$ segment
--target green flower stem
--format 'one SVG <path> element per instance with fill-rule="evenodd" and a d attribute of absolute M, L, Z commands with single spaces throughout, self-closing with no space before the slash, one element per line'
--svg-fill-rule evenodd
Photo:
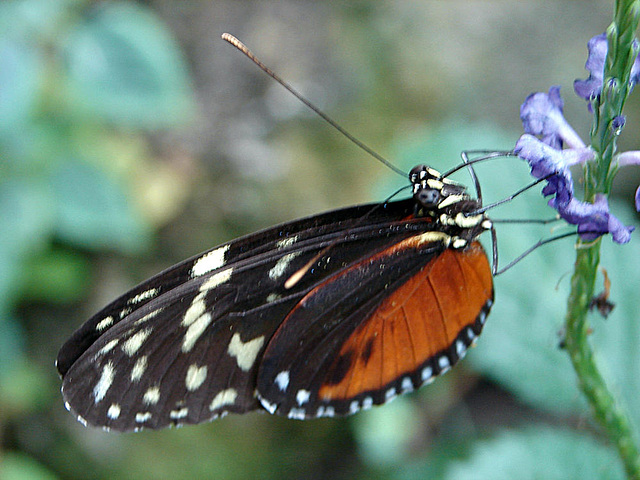
<path fill-rule="evenodd" d="M 579 240 L 574 273 L 572 278 L 566 318 L 566 347 L 577 375 L 580 388 L 592 407 L 596 419 L 601 424 L 613 445 L 617 448 L 628 478 L 640 480 L 640 453 L 629 419 L 608 388 L 596 364 L 592 348 L 589 342 L 589 329 L 587 318 L 589 304 L 594 295 L 596 276 L 600 258 L 600 240 L 588 245 Z M 593 100 L 594 122 L 591 134 L 591 143 L 596 155 L 596 161 L 585 166 L 585 199 L 593 202 L 597 193 L 608 195 L 615 171 L 611 167 L 616 150 L 617 133 L 611 127 L 613 119 L 622 114 L 624 104 L 629 94 L 629 81 L 632 64 L 639 53 L 634 41 L 640 15 L 640 0 L 617 0 L 613 22 L 607 30 L 608 50 L 605 66 L 603 90 L 599 99 Z"/>

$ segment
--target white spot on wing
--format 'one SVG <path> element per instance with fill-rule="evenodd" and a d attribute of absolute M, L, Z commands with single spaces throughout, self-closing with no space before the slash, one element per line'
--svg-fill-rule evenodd
<path fill-rule="evenodd" d="M 421 378 L 423 382 L 425 382 L 433 378 L 433 370 L 431 366 L 427 366 L 422 370 L 421 374 Z"/>
<path fill-rule="evenodd" d="M 204 299 L 204 294 L 198 294 L 193 300 L 191 304 L 185 313 L 183 319 L 181 323 L 182 326 L 188 327 L 191 325 L 202 316 L 206 309 L 206 305 Z"/>
<path fill-rule="evenodd" d="M 214 319 L 210 313 L 205 313 L 196 320 L 188 327 L 183 339 L 182 350 L 183 354 L 189 352 L 193 347 L 195 343 L 205 330 L 212 321 Z"/>
<path fill-rule="evenodd" d="M 293 259 L 297 257 L 302 252 L 293 252 L 285 255 L 280 258 L 273 267 L 269 270 L 268 275 L 272 280 L 276 280 L 282 276 Z"/>
<path fill-rule="evenodd" d="M 159 314 L 165 308 L 159 308 L 142 317 L 134 323 L 134 325 L 138 325 L 144 323 Z"/>
<path fill-rule="evenodd" d="M 264 343 L 264 336 L 257 337 L 245 343 L 241 339 L 239 334 L 235 333 L 230 342 L 228 348 L 228 354 L 231 356 L 236 358 L 237 363 L 241 370 L 248 371 L 254 364 L 257 356 Z"/>
<path fill-rule="evenodd" d="M 302 389 L 297 392 L 296 397 L 297 402 L 300 406 L 308 402 L 308 401 L 310 397 L 310 391 Z"/>
<path fill-rule="evenodd" d="M 120 406 L 118 404 L 114 403 L 112 403 L 107 412 L 107 416 L 111 419 L 115 420 L 119 417 L 121 410 Z"/>
<path fill-rule="evenodd" d="M 396 388 L 391 388 L 385 392 L 385 402 L 387 402 L 395 398 L 397 394 Z"/>
<path fill-rule="evenodd" d="M 152 416 L 153 415 L 149 412 L 138 412 L 135 417 L 135 421 L 138 423 L 143 423 L 149 420 Z"/>
<path fill-rule="evenodd" d="M 410 378 L 408 377 L 404 377 L 401 384 L 401 388 L 403 392 L 409 392 L 413 390 L 413 384 Z"/>
<path fill-rule="evenodd" d="M 96 331 L 101 332 L 110 326 L 114 323 L 114 320 L 112 316 L 108 316 L 99 322 L 96 326 Z"/>
<path fill-rule="evenodd" d="M 153 386 L 155 387 L 150 387 L 145 393 L 143 397 L 143 402 L 148 405 L 153 405 L 157 403 L 159 401 L 160 397 L 160 392 L 158 386 Z"/>
<path fill-rule="evenodd" d="M 142 356 L 137 359 L 131 372 L 131 381 L 134 382 L 139 381 L 142 376 L 146 370 L 147 366 L 147 356 Z"/>
<path fill-rule="evenodd" d="M 441 373 L 444 373 L 450 369 L 451 365 L 449 359 L 446 355 L 443 355 L 438 358 L 438 364 L 441 370 Z"/>
<path fill-rule="evenodd" d="M 155 297 L 158 292 L 158 288 L 154 288 L 144 291 L 137 295 L 131 298 L 126 302 L 129 304 L 136 304 L 148 299 L 153 298 Z"/>
<path fill-rule="evenodd" d="M 362 408 L 363 410 L 367 410 L 371 408 L 373 405 L 373 401 L 372 397 L 369 396 L 364 398 L 362 404 Z"/>
<path fill-rule="evenodd" d="M 349 413 L 352 414 L 357 413 L 360 408 L 360 406 L 357 400 L 354 400 L 350 403 L 349 408 Z"/>
<path fill-rule="evenodd" d="M 293 408 L 289 411 L 288 416 L 288 418 L 293 419 L 304 420 L 305 418 L 306 413 L 305 409 L 301 409 Z"/>
<path fill-rule="evenodd" d="M 95 386 L 93 390 L 94 400 L 96 404 L 100 402 L 105 396 L 107 392 L 112 385 L 115 374 L 115 369 L 112 362 L 108 361 L 104 366 L 100 378 Z"/>
<path fill-rule="evenodd" d="M 220 285 L 228 281 L 231 277 L 233 269 L 229 268 L 211 276 L 200 288 L 200 292 L 205 292 L 215 288 Z"/>
<path fill-rule="evenodd" d="M 275 382 L 278 386 L 281 391 L 284 392 L 287 390 L 289 384 L 290 378 L 290 376 L 289 371 L 281 371 L 281 372 L 277 374 L 275 378 Z"/>
<path fill-rule="evenodd" d="M 216 395 L 212 401 L 209 406 L 210 411 L 213 411 L 227 405 L 232 405 L 235 401 L 238 394 L 236 390 L 232 388 L 221 391 Z"/>
<path fill-rule="evenodd" d="M 126 340 L 123 344 L 122 347 L 123 352 L 130 357 L 134 355 L 139 349 L 150 334 L 153 328 L 148 328 L 139 331 Z"/>
<path fill-rule="evenodd" d="M 276 242 L 276 245 L 277 249 L 283 249 L 292 245 L 298 240 L 298 236 L 296 235 L 294 236 L 288 237 L 283 239 Z"/>
<path fill-rule="evenodd" d="M 184 407 L 179 409 L 170 411 L 169 417 L 172 419 L 177 420 L 182 419 L 187 417 L 188 413 L 188 407 Z"/>
<path fill-rule="evenodd" d="M 188 391 L 194 391 L 198 389 L 204 382 L 206 378 L 207 374 L 207 367 L 206 365 L 199 367 L 195 364 L 191 364 L 188 369 L 185 380 L 185 384 Z"/>
<path fill-rule="evenodd" d="M 259 399 L 262 405 L 270 414 L 274 414 L 278 406 L 274 403 L 272 403 L 261 397 Z"/>
<path fill-rule="evenodd" d="M 107 353 L 113 349 L 119 342 L 119 338 L 118 340 L 117 338 L 110 341 L 101 348 L 98 352 L 95 357 L 96 358 Z"/>
<path fill-rule="evenodd" d="M 277 300 L 282 297 L 279 294 L 271 292 L 266 298 L 266 302 L 269 303 L 271 303 Z"/>
<path fill-rule="evenodd" d="M 195 262 L 191 270 L 191 274 L 192 278 L 204 275 L 211 271 L 219 268 L 223 266 L 225 262 L 225 255 L 231 245 L 224 245 L 204 255 Z"/>

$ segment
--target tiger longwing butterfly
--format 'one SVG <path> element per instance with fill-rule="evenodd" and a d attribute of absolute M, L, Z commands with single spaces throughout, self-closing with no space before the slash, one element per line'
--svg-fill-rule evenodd
<path fill-rule="evenodd" d="M 429 382 L 455 364 L 480 333 L 493 301 L 492 271 L 486 255 L 476 237 L 493 226 L 485 214 L 474 214 L 482 204 L 465 193 L 464 187 L 445 178 L 429 167 L 417 166 L 409 174 L 415 192 L 412 199 L 342 209 L 280 225 L 224 244 L 172 267 L 135 287 L 89 319 L 61 348 L 57 361 L 65 404 L 83 423 L 123 431 L 208 421 L 229 412 L 242 413 L 260 409 L 298 419 L 344 415 L 382 403 Z M 287 289 L 284 283 L 301 269 L 305 273 Z"/>
<path fill-rule="evenodd" d="M 408 174 L 414 192 L 411 199 L 345 208 L 280 225 L 224 244 L 169 268 L 127 292 L 89 319 L 61 348 L 55 365 L 63 379 L 62 390 L 65 405 L 82 423 L 122 431 L 200 423 L 226 414 L 261 410 L 298 419 L 347 415 L 384 402 L 429 382 L 455 365 L 478 336 L 493 302 L 492 269 L 477 236 L 493 228 L 480 201 L 470 197 L 463 186 L 448 179 L 435 170 L 421 164 Z M 299 95 L 267 69 L 233 36 L 224 39 L 244 48 L 243 52 L 337 129 L 382 162 L 386 162 Z M 479 185 L 472 173 L 480 199 Z"/>

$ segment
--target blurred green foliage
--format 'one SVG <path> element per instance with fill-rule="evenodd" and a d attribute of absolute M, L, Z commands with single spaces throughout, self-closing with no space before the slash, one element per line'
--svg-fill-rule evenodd
<path fill-rule="evenodd" d="M 149 247 L 151 222 L 131 199 L 132 185 L 125 174 L 132 169 L 121 163 L 127 151 L 136 151 L 147 133 L 185 124 L 193 109 L 193 94 L 183 58 L 169 32 L 156 15 L 138 4 L 122 2 L 97 4 L 87 1 L 55 0 L 14 0 L 0 3 L 0 424 L 42 407 L 42 393 L 46 391 L 46 375 L 29 350 L 28 334 L 15 309 L 21 301 L 71 305 L 85 295 L 89 274 L 88 251 L 109 251 L 132 255 Z M 45 478 L 27 457 L 20 455 L 0 459 L 0 478 Z"/>
<path fill-rule="evenodd" d="M 198 55 L 191 42 L 217 42 L 218 32 L 207 23 L 219 17 L 233 24 L 231 11 L 244 18 L 248 45 L 271 60 L 285 56 L 280 38 L 283 17 L 259 2 L 93 2 L 82 0 L 15 0 L 0 2 L 0 479 L 204 478 L 550 478 L 577 479 L 622 478 L 616 459 L 590 422 L 565 353 L 559 347 L 569 272 L 574 253 L 569 240 L 539 250 L 496 280 L 496 302 L 482 337 L 467 359 L 428 388 L 352 418 L 302 422 L 256 414 L 228 417 L 210 424 L 175 430 L 119 435 L 81 427 L 63 408 L 52 364 L 59 344 L 93 311 L 137 281 L 196 251 L 270 223 L 351 203 L 381 200 L 406 182 L 379 167 L 307 113 L 268 114 L 269 81 L 240 60 L 226 87 L 220 74 L 225 56 Z M 548 67 L 554 80 L 569 83 L 582 72 L 591 25 L 576 25 L 578 51 L 538 31 L 539 21 L 530 31 L 558 47 L 552 67 L 548 56 L 518 52 L 510 30 L 486 27 L 503 14 L 510 29 L 517 11 L 474 9 L 474 2 L 356 2 L 334 6 L 289 6 L 292 18 L 329 22 L 331 27 L 303 28 L 298 36 L 317 40 L 320 29 L 341 46 L 328 60 L 307 46 L 281 74 L 302 70 L 324 84 L 332 114 L 405 170 L 424 162 L 442 171 L 457 163 L 461 149 L 510 149 L 519 135 L 518 104 L 531 90 L 547 90 L 550 80 L 533 77 Z M 594 314 L 594 340 L 605 372 L 640 427 L 637 284 L 640 261 L 635 240 L 624 246 L 604 244 L 603 263 L 613 281 L 612 298 L 618 305 L 606 322 Z M 180 35 L 191 64 L 211 62 L 218 88 L 211 102 L 220 106 L 241 89 L 244 95 L 219 114 L 211 137 L 228 127 L 233 135 L 200 155 L 201 190 L 180 170 L 161 162 L 158 146 L 171 132 L 192 128 L 194 104 L 193 84 L 206 85 L 201 65 L 199 82 L 191 79 L 174 35 Z M 530 181 L 526 165 L 515 158 L 478 166 L 485 202 L 497 201 Z M 549 231 L 534 225 L 500 225 L 499 230 L 500 263 L 506 264 Z M 491 214 L 496 218 L 547 218 L 552 214 L 536 189 Z M 443 20 L 466 11 L 468 32 L 435 42 L 424 22 L 430 15 Z M 592 7 L 572 4 L 547 15 L 573 22 Z M 638 223 L 628 202 L 612 201 L 612 209 L 627 224 Z M 490 55 L 510 67 L 501 72 L 480 69 Z M 590 123 L 583 104 L 567 100 L 567 108 L 584 116 L 585 134 Z M 187 194 L 194 195 L 187 213 L 179 215 Z M 632 107 L 626 128 L 637 130 Z M 170 34 L 184 15 L 187 27 Z M 156 12 L 174 20 L 171 30 Z M 465 171 L 455 178 L 469 185 Z M 286 102 L 278 97 L 278 107 L 286 111 Z"/>

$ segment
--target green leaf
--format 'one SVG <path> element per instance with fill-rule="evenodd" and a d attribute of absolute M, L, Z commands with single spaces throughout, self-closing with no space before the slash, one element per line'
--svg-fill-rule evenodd
<path fill-rule="evenodd" d="M 0 182 L 0 299 L 7 301 L 12 298 L 17 290 L 16 279 L 23 267 L 22 263 L 27 255 L 43 247 L 50 238 L 53 225 L 53 216 L 50 199 L 44 187 L 38 182 L 19 179 L 11 179 Z"/>
<path fill-rule="evenodd" d="M 185 63 L 178 48 L 166 28 L 151 11 L 135 3 L 110 2 L 103 3 L 74 30 L 69 34 L 64 46 L 67 70 L 78 106 L 89 107 L 97 114 L 115 123 L 136 127 L 157 128 L 180 124 L 190 115 L 194 103 Z"/>
<path fill-rule="evenodd" d="M 28 121 L 38 97 L 38 91 L 41 73 L 41 64 L 37 52 L 31 45 L 19 43 L 5 39 L 0 41 L 0 133 L 17 135 Z"/>
<path fill-rule="evenodd" d="M 444 478 L 454 480 L 480 479 L 485 478 L 495 480 L 530 479 L 561 480 L 611 480 L 624 478 L 623 470 L 614 452 L 608 447 L 587 436 L 564 429 L 548 427 L 539 427 L 516 431 L 504 431 L 489 440 L 478 442 L 467 460 L 455 462 L 448 470 Z"/>
<path fill-rule="evenodd" d="M 0 305 L 0 377 L 4 377 L 11 374 L 15 365 L 24 358 L 25 344 L 24 333 L 17 319 L 9 313 L 5 305 Z"/>
<path fill-rule="evenodd" d="M 0 464 L 0 477 L 4 480 L 54 480 L 58 477 L 53 473 L 48 470 L 34 459 L 27 455 L 18 453 L 6 452 L 2 457 Z"/>
<path fill-rule="evenodd" d="M 22 300 L 45 302 L 55 304 L 63 304 L 77 301 L 84 292 L 89 278 L 89 265 L 85 257 L 71 251 L 55 248 L 31 257 L 25 263 L 21 276 L 22 294 Z"/>
<path fill-rule="evenodd" d="M 84 248 L 89 248 L 119 250 L 128 253 L 138 252 L 145 247 L 149 240 L 147 228 L 128 201 L 121 187 L 112 179 L 93 165 L 77 161 L 71 161 L 60 166 L 51 176 L 51 183 L 57 208 L 56 223 L 56 233 L 61 239 Z"/>

